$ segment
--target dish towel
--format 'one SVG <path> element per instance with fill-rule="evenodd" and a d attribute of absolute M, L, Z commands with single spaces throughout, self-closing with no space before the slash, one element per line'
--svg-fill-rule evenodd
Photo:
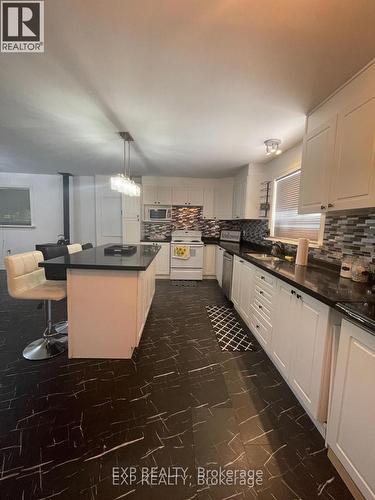
<path fill-rule="evenodd" d="M 173 252 L 173 256 L 174 258 L 185 259 L 183 260 L 189 259 L 190 255 L 190 247 L 186 245 L 175 245 L 174 248 Z"/>

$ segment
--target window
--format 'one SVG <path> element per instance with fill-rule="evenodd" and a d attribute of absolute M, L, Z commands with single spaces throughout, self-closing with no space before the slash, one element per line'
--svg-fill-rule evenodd
<path fill-rule="evenodd" d="M 321 214 L 310 214 L 302 215 L 298 214 L 298 207 L 301 170 L 298 170 L 275 181 L 275 187 L 273 205 L 272 230 L 271 235 L 276 238 L 295 240 L 299 238 L 307 238 L 313 242 L 318 243 L 319 239 L 321 220 Z"/>
<path fill-rule="evenodd" d="M 32 226 L 31 213 L 31 205 L 30 188 L 22 188 L 0 187 L 0 226 Z"/>

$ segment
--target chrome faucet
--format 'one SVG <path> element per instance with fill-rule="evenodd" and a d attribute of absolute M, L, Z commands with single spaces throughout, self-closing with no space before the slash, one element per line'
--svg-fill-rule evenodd
<path fill-rule="evenodd" d="M 286 251 L 284 243 L 280 242 L 281 241 L 277 241 L 273 243 L 272 246 L 271 254 L 275 256 L 284 257 L 286 252 Z"/>

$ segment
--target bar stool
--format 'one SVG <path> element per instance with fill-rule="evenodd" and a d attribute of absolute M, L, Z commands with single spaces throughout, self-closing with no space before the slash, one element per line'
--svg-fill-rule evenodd
<path fill-rule="evenodd" d="M 47 246 L 41 249 L 43 254 L 44 260 L 49 260 L 58 257 L 68 255 L 68 249 L 66 245 L 61 245 L 57 246 Z M 57 267 L 55 268 L 48 267 L 44 269 L 45 275 L 47 281 L 53 280 L 64 281 L 66 282 L 67 278 L 66 268 Z M 68 335 L 68 322 L 65 320 L 53 324 L 53 330 L 60 334 L 64 335 Z"/>
<path fill-rule="evenodd" d="M 51 301 L 60 301 L 66 297 L 66 283 L 63 281 L 50 281 L 45 279 L 45 273 L 43 268 L 38 267 L 39 262 L 43 261 L 43 254 L 39 251 L 34 251 L 4 257 L 4 262 L 7 273 L 7 279 L 8 291 L 11 296 L 16 299 L 31 300 L 44 300 L 46 319 L 46 326 L 41 338 L 30 343 L 23 351 L 24 358 L 31 360 L 42 360 L 51 358 L 60 354 L 67 349 L 66 341 L 68 337 L 56 338 L 57 334 L 52 331 Z"/>
<path fill-rule="evenodd" d="M 68 253 L 71 254 L 76 253 L 82 251 L 82 245 L 77 243 L 73 244 L 71 244 L 67 245 Z"/>

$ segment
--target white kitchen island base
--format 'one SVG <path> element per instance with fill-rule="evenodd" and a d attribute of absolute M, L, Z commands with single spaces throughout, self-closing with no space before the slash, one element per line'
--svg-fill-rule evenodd
<path fill-rule="evenodd" d="M 138 346 L 155 291 L 155 261 L 144 271 L 105 270 L 97 269 L 67 269 L 68 320 L 69 324 L 68 350 L 69 358 L 113 358 L 130 359 L 134 350 Z"/>

